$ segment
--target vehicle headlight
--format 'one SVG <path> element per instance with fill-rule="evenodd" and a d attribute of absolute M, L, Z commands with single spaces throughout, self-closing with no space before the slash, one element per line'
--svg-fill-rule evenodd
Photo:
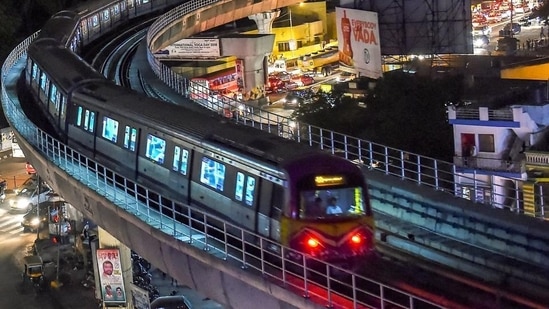
<path fill-rule="evenodd" d="M 38 226 L 40 222 L 40 219 L 38 218 L 34 218 L 30 221 L 30 225 L 34 226 Z"/>
<path fill-rule="evenodd" d="M 28 198 L 19 198 L 21 199 L 12 200 L 12 206 L 19 208 L 22 208 L 28 205 L 30 201 Z"/>
<path fill-rule="evenodd" d="M 293 99 L 292 102 L 293 104 L 297 104 L 297 99 Z"/>

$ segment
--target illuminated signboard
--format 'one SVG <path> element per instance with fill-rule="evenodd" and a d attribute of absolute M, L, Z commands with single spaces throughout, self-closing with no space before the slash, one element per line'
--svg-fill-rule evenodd
<path fill-rule="evenodd" d="M 381 55 L 379 31 L 378 16 L 376 12 L 351 9 L 336 7 L 337 32 L 340 61 L 340 65 L 356 70 L 363 76 L 376 79 L 382 76 Z"/>
<path fill-rule="evenodd" d="M 346 180 L 344 176 L 336 175 L 325 175 L 321 176 L 316 176 L 315 179 L 315 185 L 319 187 L 341 185 L 346 183 Z"/>

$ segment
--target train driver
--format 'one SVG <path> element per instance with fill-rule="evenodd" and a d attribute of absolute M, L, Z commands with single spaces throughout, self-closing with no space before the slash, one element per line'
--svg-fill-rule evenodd
<path fill-rule="evenodd" d="M 342 212 L 342 211 L 341 207 L 337 205 L 337 198 L 332 196 L 328 200 L 328 205 L 326 208 L 326 214 L 331 215 L 341 214 Z"/>

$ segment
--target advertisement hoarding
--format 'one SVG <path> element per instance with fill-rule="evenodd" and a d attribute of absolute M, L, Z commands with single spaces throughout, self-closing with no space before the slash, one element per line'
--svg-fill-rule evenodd
<path fill-rule="evenodd" d="M 242 59 L 236 59 L 235 62 L 235 66 L 237 81 L 237 83 L 239 91 L 243 91 L 241 90 L 245 88 L 244 65 L 244 60 Z"/>
<path fill-rule="evenodd" d="M 183 39 L 175 43 L 170 45 L 164 49 L 159 50 L 155 52 L 155 56 L 160 58 L 165 57 L 190 58 L 199 58 L 203 57 L 205 58 L 220 57 L 220 43 L 219 39 L 211 38 L 192 38 L 188 39 Z"/>
<path fill-rule="evenodd" d="M 111 248 L 107 249 L 97 249 L 96 252 L 97 263 L 99 271 L 101 295 L 104 303 L 109 304 L 120 304 L 126 302 L 126 292 L 124 288 L 123 275 L 121 266 L 119 249 L 115 248 Z"/>
<path fill-rule="evenodd" d="M 336 11 L 337 31 L 340 65 L 349 68 L 356 70 L 360 75 L 376 79 L 382 76 L 381 57 L 378 17 L 376 12 L 357 10 L 337 7 Z"/>

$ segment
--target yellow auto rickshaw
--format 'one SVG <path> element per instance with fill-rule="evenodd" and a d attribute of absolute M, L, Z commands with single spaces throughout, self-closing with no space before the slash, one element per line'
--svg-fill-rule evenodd
<path fill-rule="evenodd" d="M 43 262 L 41 257 L 37 255 L 28 256 L 24 257 L 24 267 L 23 280 L 24 282 L 28 280 L 33 283 L 33 287 L 40 289 L 44 280 Z"/>

